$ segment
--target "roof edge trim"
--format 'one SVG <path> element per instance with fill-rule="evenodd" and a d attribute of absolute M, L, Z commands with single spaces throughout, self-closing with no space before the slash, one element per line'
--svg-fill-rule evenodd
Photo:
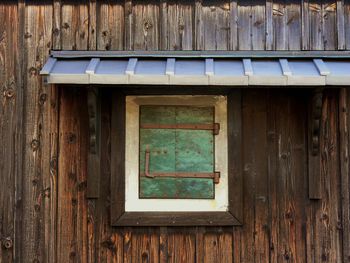
<path fill-rule="evenodd" d="M 222 50 L 218 51 L 82 51 L 60 50 L 62 51 L 51 50 L 50 55 L 54 58 L 92 58 L 96 57 L 103 58 L 140 58 L 144 57 L 155 58 L 340 58 L 350 58 L 350 51 L 226 51 Z"/>

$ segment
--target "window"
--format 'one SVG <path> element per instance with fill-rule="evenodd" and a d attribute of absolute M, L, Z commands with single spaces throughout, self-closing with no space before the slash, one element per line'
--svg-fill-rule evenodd
<path fill-rule="evenodd" d="M 230 198 L 232 191 L 237 190 L 240 186 L 229 187 L 234 176 L 229 175 L 229 163 L 230 151 L 228 147 L 228 99 L 233 96 L 216 95 L 130 96 L 116 95 L 113 101 L 112 126 L 112 182 L 111 186 L 112 198 L 111 214 L 113 225 L 208 225 L 213 224 L 230 225 L 241 223 L 231 212 L 234 207 Z M 241 186 L 240 172 L 237 168 L 237 183 Z M 238 190 L 235 194 L 240 197 L 242 191 Z"/>

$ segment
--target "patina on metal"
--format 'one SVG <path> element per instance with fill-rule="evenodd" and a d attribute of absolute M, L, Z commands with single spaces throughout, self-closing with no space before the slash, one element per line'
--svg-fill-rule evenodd
<path fill-rule="evenodd" d="M 140 179 L 140 198 L 163 198 L 170 199 L 174 198 L 195 199 L 213 199 L 215 196 L 215 189 L 214 185 L 220 183 L 220 173 L 215 171 L 214 158 L 214 135 L 219 133 L 220 125 L 214 122 L 214 107 L 200 106 L 160 106 L 144 105 L 140 107 L 140 166 L 139 171 Z"/>

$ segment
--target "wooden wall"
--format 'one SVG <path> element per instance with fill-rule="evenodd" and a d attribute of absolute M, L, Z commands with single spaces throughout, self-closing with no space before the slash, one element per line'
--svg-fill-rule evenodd
<path fill-rule="evenodd" d="M 244 149 L 243 153 L 245 222 L 243 227 L 133 228 L 110 228 L 109 223 L 109 181 L 108 151 L 104 151 L 103 179 L 101 184 L 102 196 L 97 200 L 86 200 L 86 122 L 85 89 L 61 88 L 44 86 L 38 73 L 48 55 L 49 49 L 82 50 L 320 50 L 337 50 L 350 49 L 350 2 L 341 0 L 240 1 L 149 1 L 113 0 L 107 1 L 14 0 L 0 2 L 0 209 L 0 262 L 173 262 L 350 262 L 349 182 L 348 141 L 350 94 L 344 89 L 327 89 L 323 108 L 321 145 L 322 159 L 322 200 L 308 200 L 307 192 L 306 113 L 308 91 L 301 89 L 269 89 L 247 90 L 243 91 L 243 109 Z M 104 114 L 104 137 L 109 138 L 108 114 Z M 108 112 L 108 102 L 103 109 Z"/>

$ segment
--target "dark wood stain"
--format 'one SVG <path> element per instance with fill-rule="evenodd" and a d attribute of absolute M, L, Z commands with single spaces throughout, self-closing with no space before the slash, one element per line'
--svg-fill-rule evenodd
<path fill-rule="evenodd" d="M 99 199 L 86 199 L 88 127 L 86 97 L 86 88 L 45 86 L 38 74 L 51 49 L 62 50 L 249 50 L 349 50 L 350 42 L 349 24 L 350 10 L 349 1 L 312 1 L 306 0 L 294 1 L 181 1 L 94 1 L 35 1 L 13 0 L 0 3 L 0 143 L 1 147 L 0 156 L 0 262 L 255 262 L 350 262 L 349 147 L 349 92 L 342 87 L 326 90 L 324 94 L 320 151 L 320 200 L 308 199 L 308 147 L 306 113 L 308 108 L 307 91 L 303 89 L 254 89 L 241 91 L 241 140 L 237 138 L 232 144 L 242 142 L 242 157 L 236 154 L 230 143 L 234 163 L 241 162 L 242 167 L 232 166 L 230 170 L 243 173 L 243 193 L 229 193 L 242 202 L 240 207 L 234 207 L 243 226 L 228 227 L 212 226 L 165 227 L 111 227 L 111 207 L 124 205 L 118 201 L 123 192 L 121 185 L 115 185 L 121 189 L 117 196 L 110 194 L 111 175 L 122 171 L 122 163 L 116 171 L 110 168 L 116 153 L 111 141 L 120 139 L 119 133 L 112 133 L 111 117 L 123 113 L 121 101 L 117 97 L 112 105 L 110 101 L 112 94 L 108 88 L 103 89 L 102 121 L 101 181 Z M 160 87 L 151 91 L 147 88 L 148 93 L 175 92 L 182 94 L 193 92 L 198 88 L 164 90 Z M 202 93 L 220 93 L 213 88 Z"/>

